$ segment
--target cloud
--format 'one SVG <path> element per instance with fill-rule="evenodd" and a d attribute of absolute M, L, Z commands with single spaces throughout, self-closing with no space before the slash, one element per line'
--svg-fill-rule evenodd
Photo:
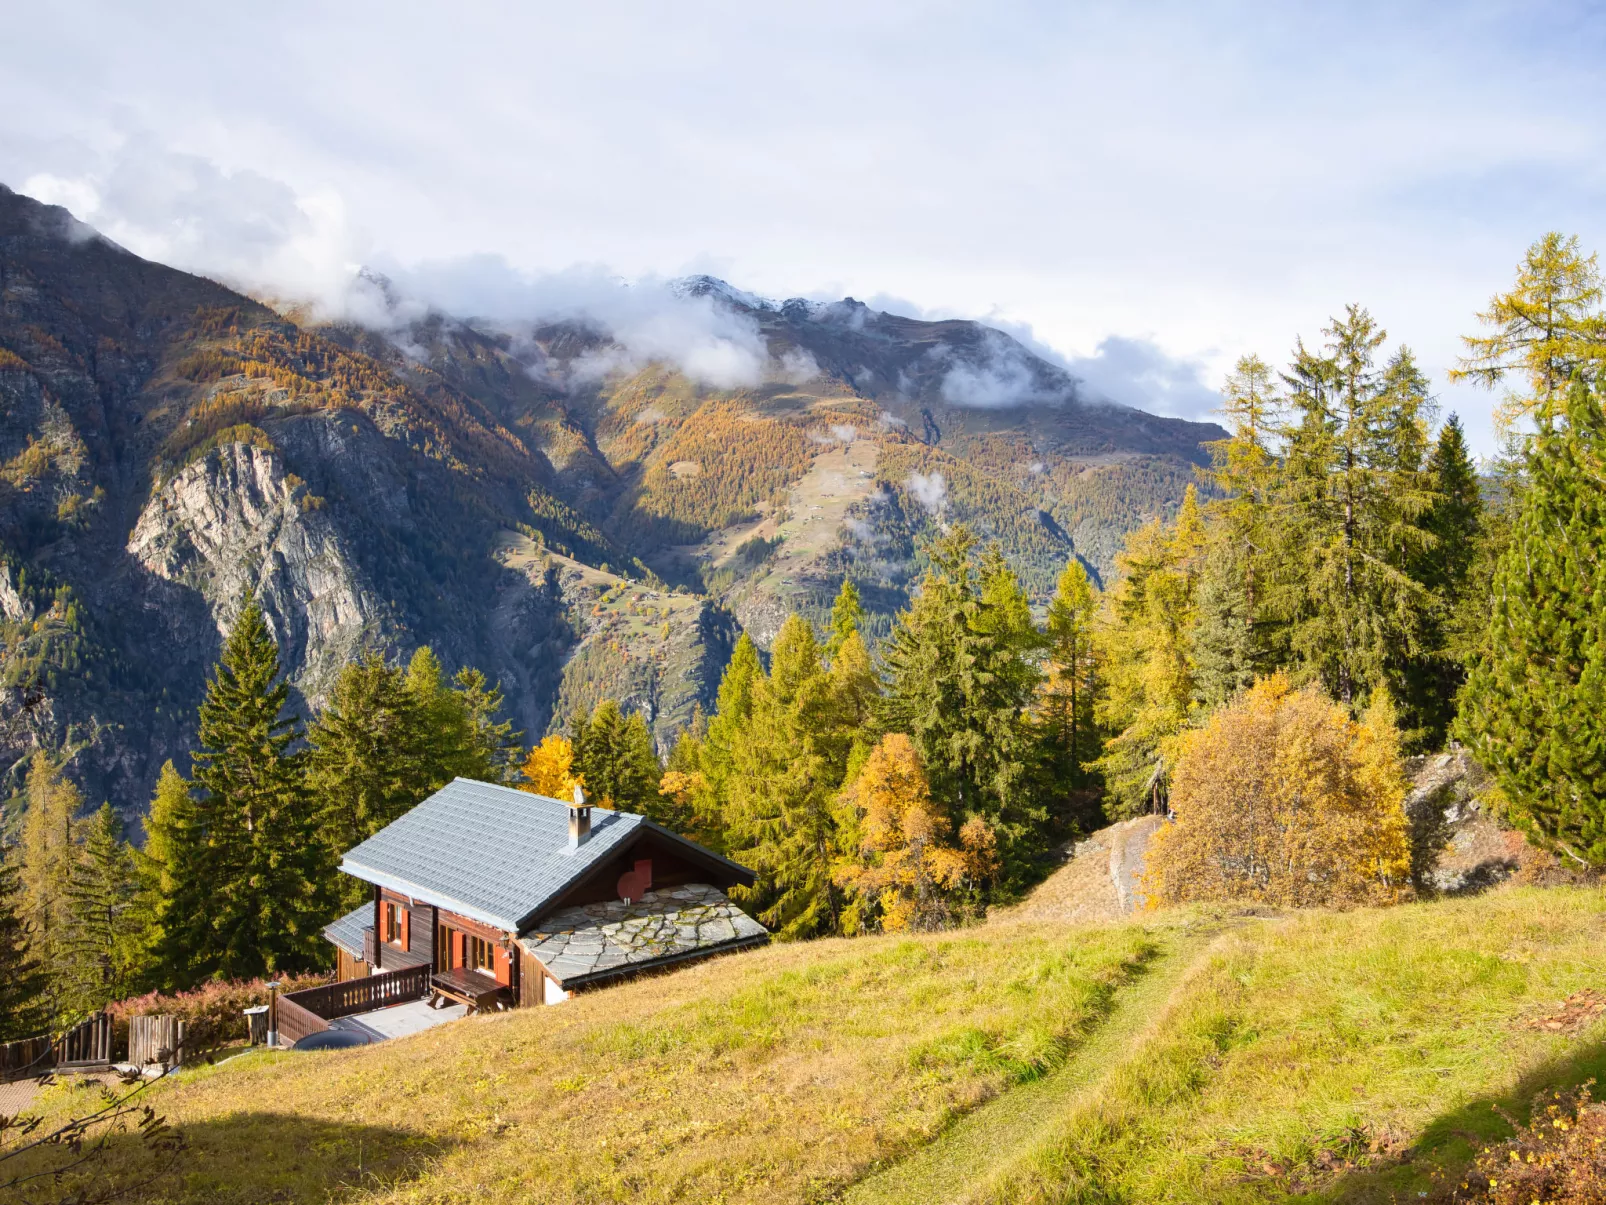
<path fill-rule="evenodd" d="M 1101 340 L 1092 356 L 1068 359 L 1067 369 L 1085 385 L 1085 395 L 1160 414 L 1199 420 L 1208 419 L 1221 402 L 1219 396 L 1206 380 L 1207 366 L 1199 359 L 1172 357 L 1151 340 L 1112 335 Z"/>
<path fill-rule="evenodd" d="M 481 254 L 410 264 L 377 253 L 347 223 L 338 197 L 299 193 L 282 182 L 250 170 L 227 170 L 205 158 L 161 149 L 146 137 L 131 138 L 94 169 L 72 176 L 39 173 L 24 182 L 23 191 L 45 202 L 63 205 L 109 238 L 143 257 L 202 274 L 270 300 L 307 305 L 316 319 L 353 321 L 388 334 L 407 354 L 423 354 L 407 340 L 407 327 L 433 309 L 499 326 L 518 337 L 536 325 L 567 321 L 595 330 L 613 341 L 562 366 L 564 379 L 592 379 L 656 362 L 670 362 L 701 383 L 723 389 L 750 386 L 771 378 L 803 383 L 821 372 L 810 353 L 793 348 L 774 361 L 755 320 L 727 304 L 728 290 L 689 290 L 673 280 L 651 276 L 628 282 L 598 264 L 545 273 L 524 273 L 500 255 Z"/>
<path fill-rule="evenodd" d="M 934 517 L 940 515 L 947 509 L 947 494 L 945 478 L 941 472 L 934 472 L 928 476 L 917 472 L 910 475 L 906 483 L 907 487 L 926 512 Z"/>
<path fill-rule="evenodd" d="M 226 170 L 206 158 L 165 149 L 146 135 L 129 139 L 94 167 L 75 175 L 39 173 L 25 179 L 20 190 L 44 202 L 66 206 L 76 217 L 137 255 L 215 278 L 235 287 L 292 298 L 324 298 L 346 288 L 362 259 L 362 245 L 347 224 L 339 197 L 331 193 L 300 194 L 281 182 L 250 170 Z"/>

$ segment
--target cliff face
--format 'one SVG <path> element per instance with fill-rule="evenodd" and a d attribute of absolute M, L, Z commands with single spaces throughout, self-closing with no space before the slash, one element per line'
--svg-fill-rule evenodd
<path fill-rule="evenodd" d="M 356 566 L 322 499 L 310 494 L 305 482 L 289 474 L 276 450 L 243 443 L 220 445 L 155 489 L 136 524 L 126 550 L 149 574 L 198 594 L 220 634 L 227 634 L 240 601 L 250 592 L 260 602 L 286 663 L 295 668 L 295 683 L 310 701 L 320 701 L 345 663 L 383 635 L 389 616 Z"/>

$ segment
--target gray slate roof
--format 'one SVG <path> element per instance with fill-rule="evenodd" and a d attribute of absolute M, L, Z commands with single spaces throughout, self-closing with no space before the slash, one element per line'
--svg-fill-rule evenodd
<path fill-rule="evenodd" d="M 364 951 L 363 932 L 373 924 L 374 908 L 373 902 L 367 902 L 325 927 L 322 931 L 327 940 L 358 960 L 362 959 Z"/>
<path fill-rule="evenodd" d="M 632 813 L 592 807 L 590 837 L 574 851 L 568 845 L 568 802 L 459 777 L 343 856 L 342 871 L 512 933 L 522 930 L 579 878 L 623 848 L 633 836 L 648 830 L 729 868 L 739 878 L 751 880 L 751 872 Z"/>
<path fill-rule="evenodd" d="M 617 900 L 562 909 L 541 922 L 538 928 L 517 939 L 522 950 L 540 960 L 550 974 L 566 988 L 653 965 L 767 942 L 768 930 L 741 911 L 719 889 L 701 883 L 647 892 L 642 899 L 628 904 Z"/>

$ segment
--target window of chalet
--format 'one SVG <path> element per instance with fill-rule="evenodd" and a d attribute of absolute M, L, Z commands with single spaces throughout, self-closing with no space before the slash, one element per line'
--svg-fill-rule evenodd
<path fill-rule="evenodd" d="M 382 940 L 392 944 L 406 946 L 406 917 L 402 908 L 397 903 L 386 901 L 383 906 L 382 923 Z"/>
<path fill-rule="evenodd" d="M 470 935 L 465 938 L 464 949 L 464 964 L 467 969 L 483 970 L 494 975 L 494 947 L 490 942 L 478 937 Z"/>
<path fill-rule="evenodd" d="M 437 970 L 444 971 L 450 969 L 481 970 L 491 975 L 495 974 L 495 945 L 491 941 L 456 930 L 444 924 L 438 924 L 435 953 Z"/>

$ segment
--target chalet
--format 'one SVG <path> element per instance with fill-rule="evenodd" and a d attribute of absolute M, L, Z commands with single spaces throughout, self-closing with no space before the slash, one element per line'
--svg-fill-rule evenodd
<path fill-rule="evenodd" d="M 340 869 L 372 886 L 371 899 L 323 930 L 336 949 L 340 982 L 416 967 L 436 997 L 461 1001 L 472 1008 L 559 1002 L 574 992 L 647 971 L 768 942 L 768 932 L 727 900 L 726 888 L 754 883 L 753 872 L 636 814 L 588 805 L 578 791 L 573 803 L 460 777 L 345 854 Z"/>

